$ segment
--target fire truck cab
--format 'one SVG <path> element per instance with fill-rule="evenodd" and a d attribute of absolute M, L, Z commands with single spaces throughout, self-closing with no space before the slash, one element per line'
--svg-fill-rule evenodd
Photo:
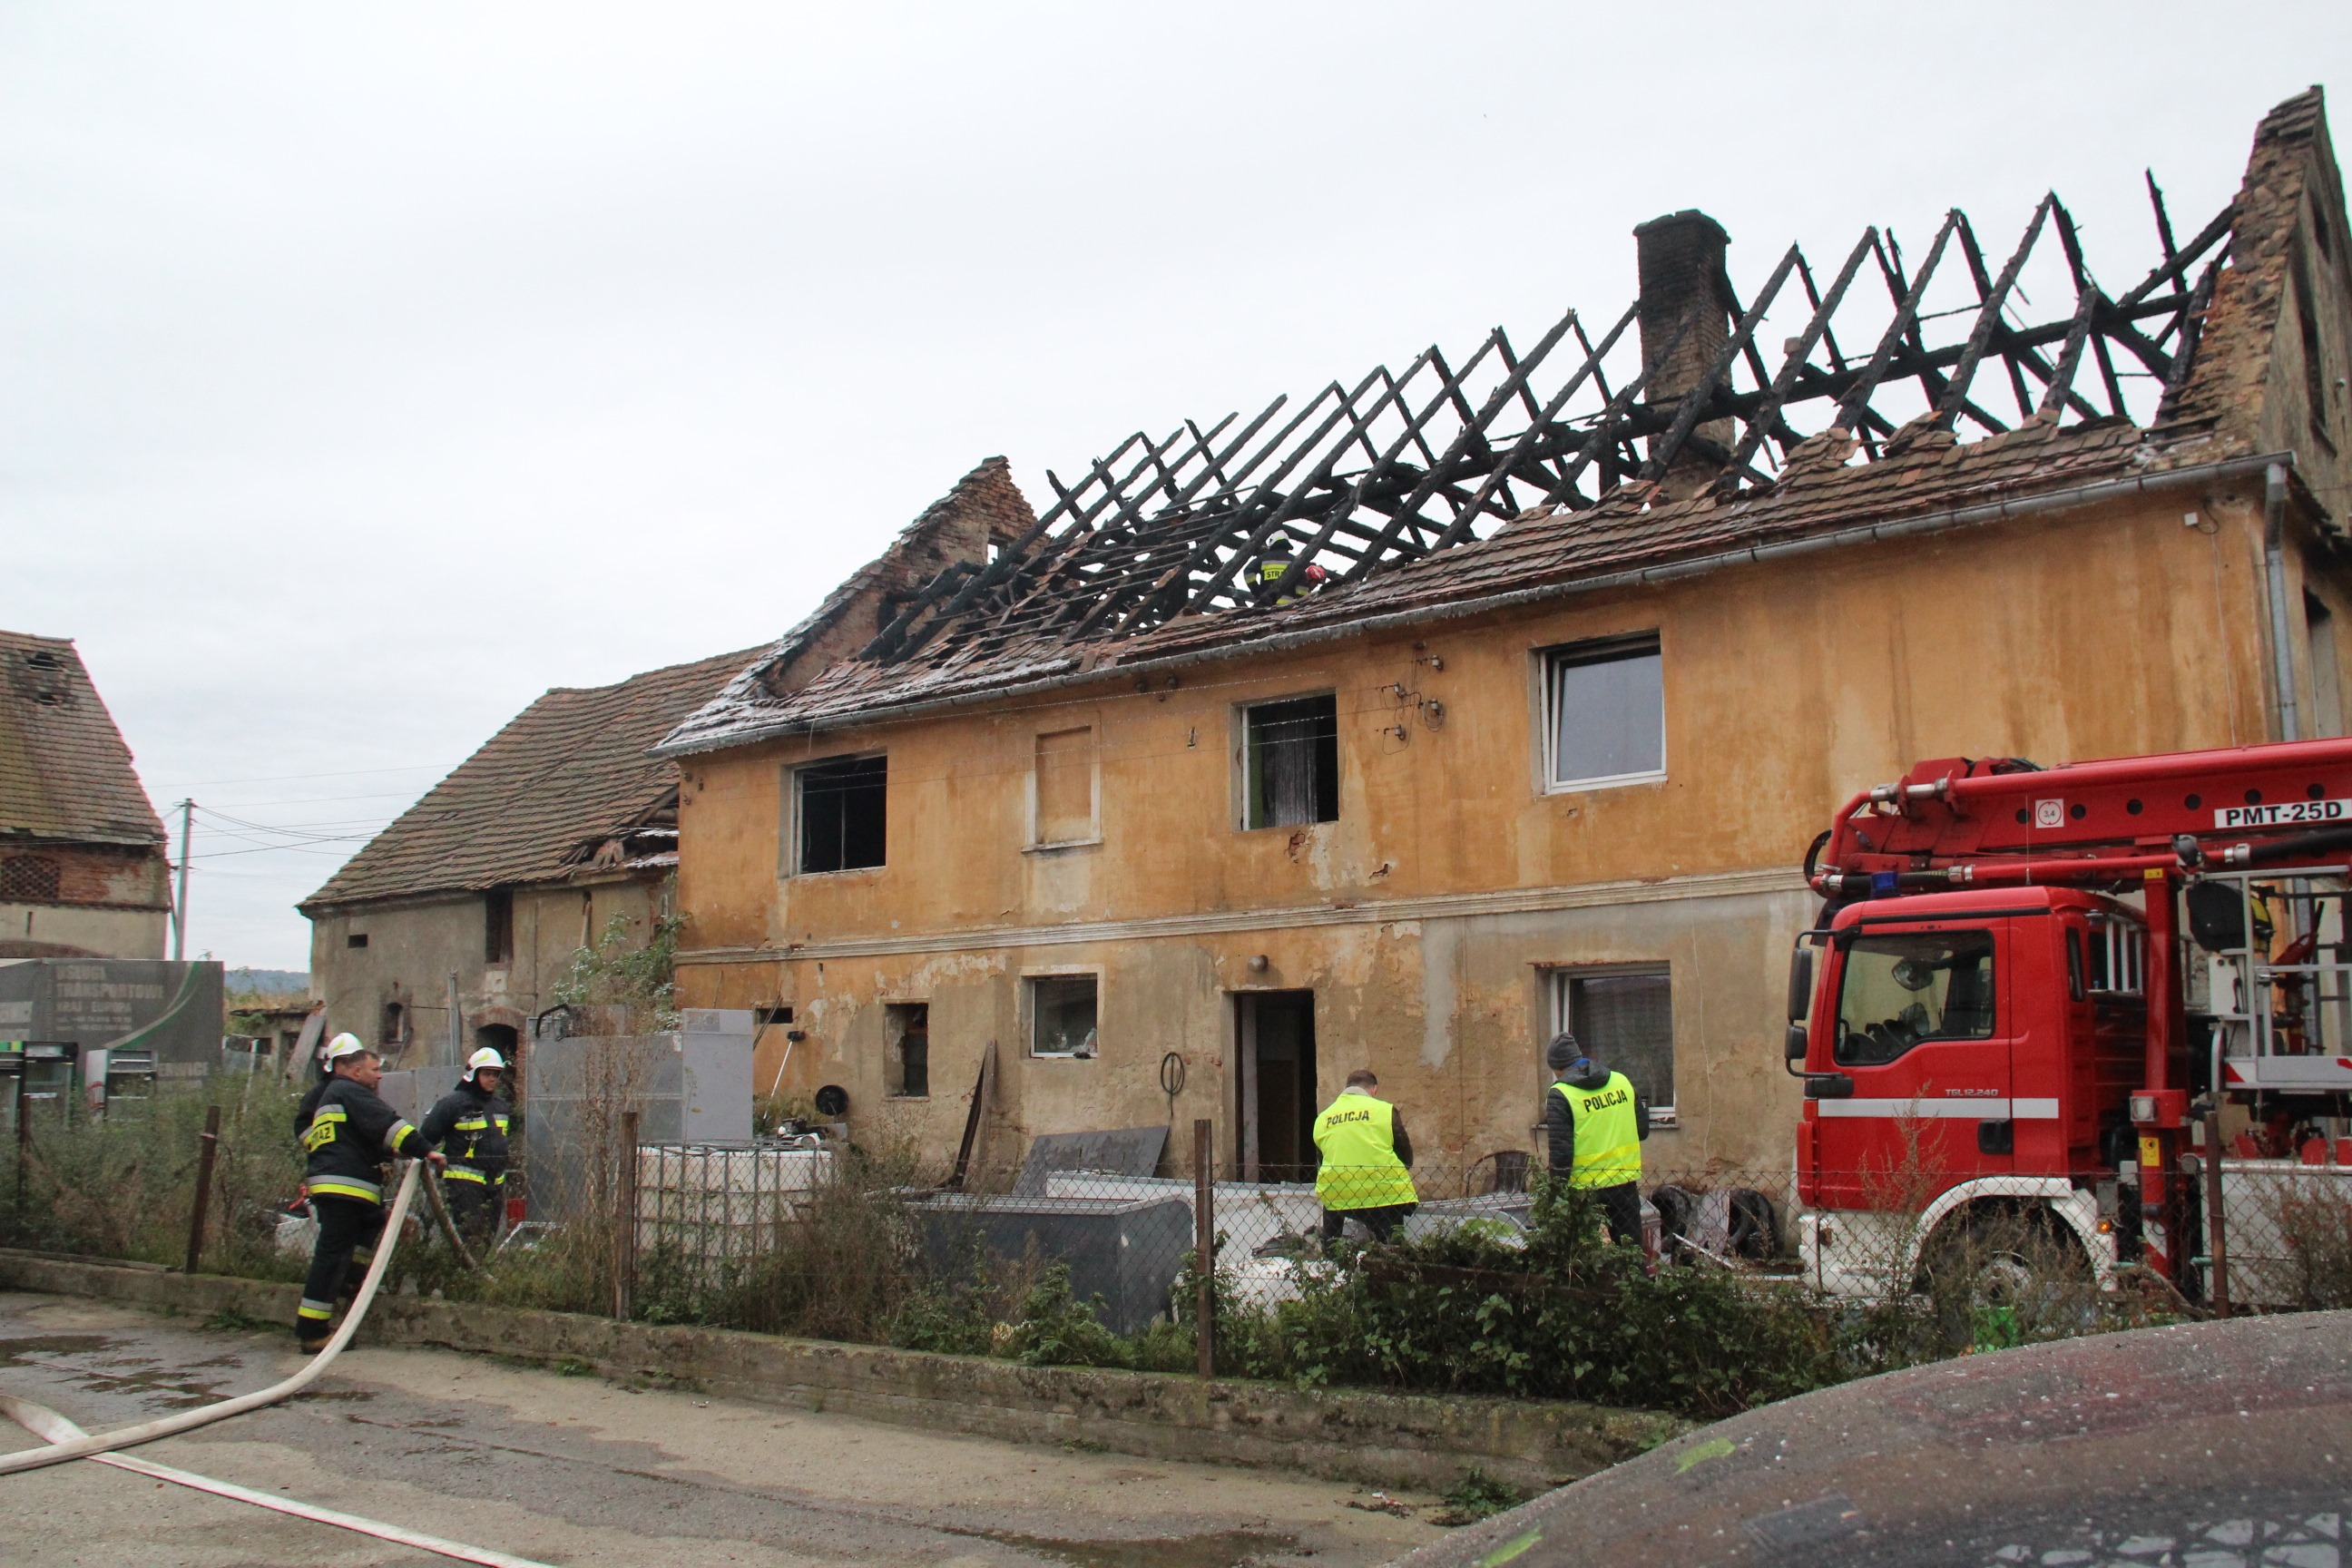
<path fill-rule="evenodd" d="M 2145 921 L 2120 900 L 2072 889 L 2035 887 L 1914 896 L 1846 906 L 1799 947 L 1792 972 L 1791 1058 L 1801 1062 L 1806 1091 L 1796 1156 L 1801 1246 L 1808 1279 L 1836 1294 L 1875 1294 L 1897 1283 L 1889 1275 L 1916 1267 L 1916 1248 L 1948 1215 L 1982 1200 L 2043 1204 L 2080 1241 L 2092 1266 L 2103 1273 L 2115 1264 L 2118 1167 L 2134 1151 L 2126 1097 L 2138 1082 L 2146 1021 L 2142 985 Z M 1915 1242 L 1858 1215 L 1887 1215 Z M 1823 1224 L 1822 1211 L 1843 1211 L 1844 1224 Z"/>
<path fill-rule="evenodd" d="M 1848 802 L 1808 857 L 1807 879 L 1826 901 L 1792 954 L 1786 1060 L 1804 1085 L 1796 1155 L 1799 1250 L 1807 1278 L 1826 1292 L 1869 1296 L 1911 1289 L 1935 1237 L 1986 1208 L 2032 1217 L 2051 1237 L 2073 1238 L 2102 1282 L 2123 1262 L 2143 1264 L 2192 1295 L 2226 1285 L 2210 1215 L 2238 1216 L 2322 1179 L 2330 1205 L 2352 1194 L 2352 943 L 2344 910 L 2352 879 L 2352 741 L 2331 739 L 2038 768 L 2015 759 L 1937 759 Z M 2290 1258 L 2239 1258 L 2242 1300 L 2263 1299 Z"/>

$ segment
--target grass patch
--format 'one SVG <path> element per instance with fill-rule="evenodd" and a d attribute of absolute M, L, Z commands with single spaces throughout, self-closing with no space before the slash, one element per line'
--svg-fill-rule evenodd
<path fill-rule="evenodd" d="M 257 1317 L 234 1308 L 225 1308 L 215 1311 L 205 1320 L 203 1328 L 218 1332 L 243 1332 L 257 1331 L 281 1331 L 287 1326 L 283 1323 Z"/>
<path fill-rule="evenodd" d="M 1522 1503 L 1526 1499 L 1521 1489 L 1486 1473 L 1475 1465 L 1441 1495 L 1445 1507 L 1430 1517 L 1430 1522 L 1449 1528 L 1471 1525 Z"/>

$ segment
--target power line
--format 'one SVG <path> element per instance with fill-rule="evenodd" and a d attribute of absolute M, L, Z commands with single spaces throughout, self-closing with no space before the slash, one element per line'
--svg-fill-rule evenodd
<path fill-rule="evenodd" d="M 287 782 L 310 779 L 362 776 L 393 773 L 445 769 L 450 764 L 436 763 L 420 764 L 408 764 L 382 768 L 289 775 L 263 775 L 242 778 L 198 781 L 189 787 L 206 787 L 224 784 L 255 783 Z"/>

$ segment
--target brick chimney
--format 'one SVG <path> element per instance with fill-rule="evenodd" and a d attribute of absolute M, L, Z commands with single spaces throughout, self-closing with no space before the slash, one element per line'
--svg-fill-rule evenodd
<path fill-rule="evenodd" d="M 1675 342 L 1673 352 L 1654 372 L 1644 394 L 1646 403 L 1668 413 L 1696 387 L 1720 353 L 1729 336 L 1730 310 L 1722 279 L 1728 235 L 1714 219 L 1695 209 L 1685 209 L 1636 226 L 1640 332 L 1645 365 Z M 1736 441 L 1735 425 L 1728 419 L 1700 423 L 1664 478 L 1666 494 L 1678 499 L 1704 489 L 1720 471 L 1720 458 L 1693 448 L 1701 442 L 1727 451 Z"/>

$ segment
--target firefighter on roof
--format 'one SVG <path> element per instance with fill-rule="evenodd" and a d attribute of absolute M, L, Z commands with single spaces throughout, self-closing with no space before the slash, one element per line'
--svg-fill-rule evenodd
<path fill-rule="evenodd" d="M 1286 532 L 1278 531 L 1265 542 L 1264 552 L 1248 574 L 1250 583 L 1261 597 L 1271 595 L 1277 605 L 1296 603 L 1325 581 L 1327 574 L 1321 567 L 1311 563 L 1301 567 L 1295 558 L 1294 545 Z"/>
<path fill-rule="evenodd" d="M 1349 1074 L 1342 1094 L 1315 1120 L 1313 1136 L 1321 1159 L 1315 1184 L 1323 1209 L 1322 1234 L 1326 1241 L 1339 1239 L 1349 1218 L 1359 1220 L 1379 1240 L 1387 1241 L 1419 1205 L 1409 1171 L 1413 1156 L 1411 1142 L 1394 1106 L 1375 1097 L 1376 1074 L 1360 1068 Z"/>
<path fill-rule="evenodd" d="M 478 1249 L 495 1235 L 500 1216 L 509 1157 L 508 1138 L 511 1115 L 510 1102 L 498 1095 L 506 1064 L 498 1050 L 487 1047 L 474 1052 L 458 1084 L 436 1101 L 425 1118 L 421 1130 L 425 1141 L 440 1150 L 447 1162 L 441 1173 L 451 1215 L 470 1245 Z"/>
<path fill-rule="evenodd" d="M 298 1341 L 307 1353 L 325 1345 L 335 1303 L 348 1284 L 356 1287 L 352 1266 L 369 1262 L 383 1226 L 383 1165 L 394 1153 L 442 1163 L 442 1156 L 430 1151 L 422 1133 L 401 1117 L 374 1092 L 382 1078 L 381 1062 L 354 1035 L 338 1034 L 323 1053 L 329 1075 L 319 1089 L 299 1137 L 308 1157 L 304 1191 L 320 1231 L 297 1316 Z"/>
<path fill-rule="evenodd" d="M 1643 1243 L 1639 1185 L 1642 1165 L 1640 1144 L 1649 1134 L 1648 1105 L 1626 1077 L 1591 1061 L 1570 1032 L 1557 1034 L 1547 1047 L 1547 1064 L 1557 1079 L 1546 1094 L 1545 1121 L 1550 1173 L 1574 1188 L 1590 1192 L 1600 1205 L 1614 1242 Z"/>

